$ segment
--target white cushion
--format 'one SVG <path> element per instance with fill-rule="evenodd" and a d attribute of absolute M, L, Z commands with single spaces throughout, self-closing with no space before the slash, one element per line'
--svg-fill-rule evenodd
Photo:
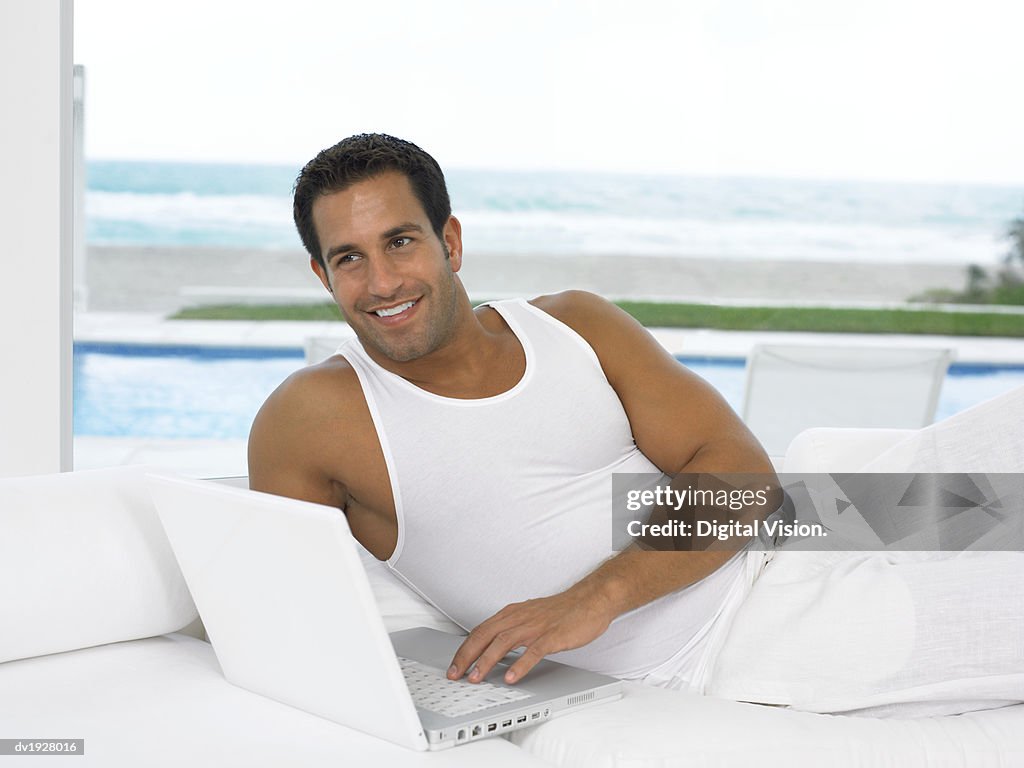
<path fill-rule="evenodd" d="M 541 767 L 536 760 L 502 739 L 490 739 L 433 754 L 411 751 L 237 687 L 225 681 L 210 644 L 176 634 L 0 664 L 0 738 L 81 738 L 85 740 L 84 759 L 51 759 L 70 768 L 137 768 L 278 768 L 282 766 L 337 768 L 343 766 L 489 768 Z M 1 757 L 2 767 L 45 765 L 45 760 Z"/>
<path fill-rule="evenodd" d="M 954 717 L 907 720 L 888 720 L 822 715 L 716 699 L 689 692 L 657 689 L 637 683 L 624 683 L 625 695 L 622 700 L 589 708 L 510 735 L 512 741 L 548 763 L 566 768 L 746 768 L 751 765 L 760 768 L 852 768 L 856 766 L 899 766 L 903 768 L 968 768 L 1024 765 L 1024 705 Z"/>
<path fill-rule="evenodd" d="M 785 473 L 832 473 L 855 472 L 900 441 L 917 434 L 917 430 L 871 428 L 812 428 L 803 431 L 794 438 L 787 449 L 781 471 Z"/>
<path fill-rule="evenodd" d="M 0 662 L 168 633 L 184 627 L 197 617 L 196 610 L 147 491 L 142 467 L 101 470 L 0 480 L 0 614 L 3 618 L 3 630 L 0 634 Z"/>

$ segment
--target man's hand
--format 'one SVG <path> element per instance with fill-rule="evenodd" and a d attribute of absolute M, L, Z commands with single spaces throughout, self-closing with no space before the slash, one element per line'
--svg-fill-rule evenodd
<path fill-rule="evenodd" d="M 546 655 L 583 646 L 595 639 L 605 631 L 616 614 L 609 602 L 598 593 L 588 590 L 589 595 L 581 595 L 576 587 L 556 595 L 509 605 L 473 629 L 456 653 L 448 673 L 449 679 L 459 679 L 469 670 L 468 681 L 480 682 L 504 656 L 516 648 L 525 647 L 525 651 L 506 673 L 504 679 L 508 684 L 520 680 Z"/>

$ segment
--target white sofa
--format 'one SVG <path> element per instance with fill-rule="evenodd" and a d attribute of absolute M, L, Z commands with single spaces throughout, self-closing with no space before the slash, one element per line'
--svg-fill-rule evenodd
<path fill-rule="evenodd" d="M 1024 766 L 1024 704 L 957 716 L 894 720 L 824 715 L 737 702 L 627 683 L 623 700 L 574 713 L 504 739 L 491 739 L 435 754 L 413 753 L 237 688 L 224 680 L 211 647 L 201 639 L 195 610 L 147 496 L 139 467 L 0 481 L 0 739 L 85 739 L 84 759 L 71 765 L 122 766 L 438 765 L 507 766 L 786 766 Z M 787 471 L 854 471 L 908 434 L 883 430 L 815 430 L 796 438 L 786 460 Z M 378 562 L 367 559 L 368 572 L 388 629 L 420 625 L 452 628 L 440 614 L 414 596 Z M 0 757 L 0 766 L 16 766 L 30 758 Z"/>

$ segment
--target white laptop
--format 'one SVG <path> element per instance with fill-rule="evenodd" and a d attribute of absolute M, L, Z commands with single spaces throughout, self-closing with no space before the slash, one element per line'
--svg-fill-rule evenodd
<path fill-rule="evenodd" d="M 535 725 L 565 711 L 621 697 L 619 680 L 544 660 L 514 687 L 500 681 L 508 665 L 500 662 L 481 684 L 447 680 L 444 672 L 464 638 L 424 627 L 387 634 L 345 517 L 335 508 L 203 481 L 149 475 L 150 488 L 161 519 L 223 671 L 229 681 L 240 687 L 415 750 L 441 749 Z"/>

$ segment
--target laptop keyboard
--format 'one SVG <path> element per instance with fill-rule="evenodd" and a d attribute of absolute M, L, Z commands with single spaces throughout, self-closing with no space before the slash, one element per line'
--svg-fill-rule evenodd
<path fill-rule="evenodd" d="M 450 681 L 441 670 L 404 657 L 397 657 L 415 706 L 448 717 L 460 717 L 493 707 L 528 698 L 530 694 L 515 688 L 491 684 L 487 682 L 471 683 L 462 680 Z"/>

